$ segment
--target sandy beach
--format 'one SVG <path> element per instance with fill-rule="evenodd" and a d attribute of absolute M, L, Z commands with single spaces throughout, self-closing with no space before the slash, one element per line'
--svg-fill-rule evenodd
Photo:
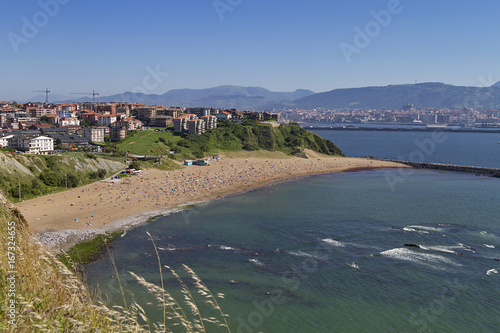
<path fill-rule="evenodd" d="M 212 161 L 210 166 L 188 166 L 181 170 L 165 171 L 154 169 L 145 170 L 142 174 L 116 180 L 109 179 L 66 191 L 25 201 L 16 205 L 28 221 L 34 234 L 45 244 L 56 250 L 65 250 L 76 243 L 95 234 L 121 229 L 126 229 L 145 222 L 149 218 L 179 210 L 184 205 L 212 200 L 231 194 L 245 191 L 278 181 L 314 174 L 382 168 L 394 168 L 406 166 L 390 162 L 356 158 L 322 157 L 312 154 L 309 159 L 299 158 L 223 158 L 218 161 Z"/>

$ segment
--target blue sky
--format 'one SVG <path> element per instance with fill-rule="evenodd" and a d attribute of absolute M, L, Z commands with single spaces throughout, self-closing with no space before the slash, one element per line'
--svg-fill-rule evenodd
<path fill-rule="evenodd" d="M 73 92 L 99 91 L 103 96 L 132 90 L 160 94 L 176 88 L 204 88 L 223 85 L 261 86 L 274 91 L 290 91 L 300 88 L 320 92 L 340 88 L 365 86 L 437 81 L 457 85 L 480 86 L 484 84 L 479 77 L 500 81 L 498 64 L 500 45 L 498 41 L 500 2 L 493 0 L 480 1 L 444 0 L 297 1 L 271 0 L 127 0 L 56 0 L 24 1 L 4 0 L 0 5 L 0 100 L 22 100 L 37 95 L 33 90 L 49 88 L 54 95 L 68 95 Z M 371 12 L 391 14 L 378 23 Z M 356 50 L 346 57 L 340 45 L 348 45 Z M 356 41 L 356 26 L 366 36 Z M 155 79 L 149 72 L 160 71 Z M 214 3 L 224 8 L 217 12 Z M 37 31 L 27 29 L 32 24 Z"/>

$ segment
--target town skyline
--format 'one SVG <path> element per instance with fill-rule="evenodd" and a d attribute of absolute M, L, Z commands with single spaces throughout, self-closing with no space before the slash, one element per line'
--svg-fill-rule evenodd
<path fill-rule="evenodd" d="M 95 90 L 104 95 L 133 91 L 151 94 L 161 94 L 169 90 L 185 88 L 198 89 L 223 85 L 262 86 L 273 91 L 290 91 L 304 89 L 320 92 L 341 88 L 406 84 L 417 82 L 439 82 L 461 86 L 483 86 L 480 77 L 492 77 L 498 80 L 496 59 L 500 46 L 492 42 L 489 31 L 496 31 L 496 14 L 500 6 L 496 1 L 483 1 L 480 5 L 464 1 L 426 1 L 392 0 L 349 3 L 324 3 L 320 6 L 304 2 L 224 0 L 184 2 L 150 2 L 139 6 L 135 3 L 56 0 L 41 0 L 7 4 L 0 24 L 2 57 L 0 68 L 2 75 L 0 100 L 26 100 L 34 96 L 33 91 L 47 88 L 63 96 Z"/>

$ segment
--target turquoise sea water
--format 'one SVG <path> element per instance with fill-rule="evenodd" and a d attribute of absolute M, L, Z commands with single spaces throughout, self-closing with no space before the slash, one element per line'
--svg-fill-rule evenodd
<path fill-rule="evenodd" d="M 153 283 L 160 284 L 156 255 L 145 231 L 154 236 L 162 262 L 180 271 L 182 263 L 190 266 L 204 281 L 213 293 L 225 293 L 221 305 L 234 332 L 500 332 L 500 273 L 500 223 L 500 180 L 461 173 L 419 170 L 403 175 L 390 185 L 398 170 L 377 170 L 314 176 L 273 185 L 210 203 L 182 213 L 176 213 L 130 231 L 111 247 L 124 286 L 155 319 L 163 316 L 154 304 L 155 300 L 140 287 L 128 272 L 133 271 Z M 89 284 L 99 286 L 112 302 L 120 303 L 122 298 L 109 257 L 106 253 L 101 259 L 84 267 Z M 174 278 L 168 277 L 164 281 L 169 291 L 179 289 Z"/>

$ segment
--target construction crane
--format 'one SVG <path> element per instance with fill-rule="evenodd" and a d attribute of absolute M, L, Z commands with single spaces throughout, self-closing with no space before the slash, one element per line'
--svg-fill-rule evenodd
<path fill-rule="evenodd" d="M 91 93 L 73 93 L 71 94 L 87 95 L 92 95 L 93 97 L 93 108 L 95 112 L 95 96 L 97 96 L 101 95 L 93 90 Z"/>
<path fill-rule="evenodd" d="M 32 92 L 44 92 L 46 95 L 45 103 L 48 104 L 49 102 L 49 97 L 48 97 L 50 92 L 47 87 L 46 90 L 42 91 L 43 90 L 35 90 Z"/>

